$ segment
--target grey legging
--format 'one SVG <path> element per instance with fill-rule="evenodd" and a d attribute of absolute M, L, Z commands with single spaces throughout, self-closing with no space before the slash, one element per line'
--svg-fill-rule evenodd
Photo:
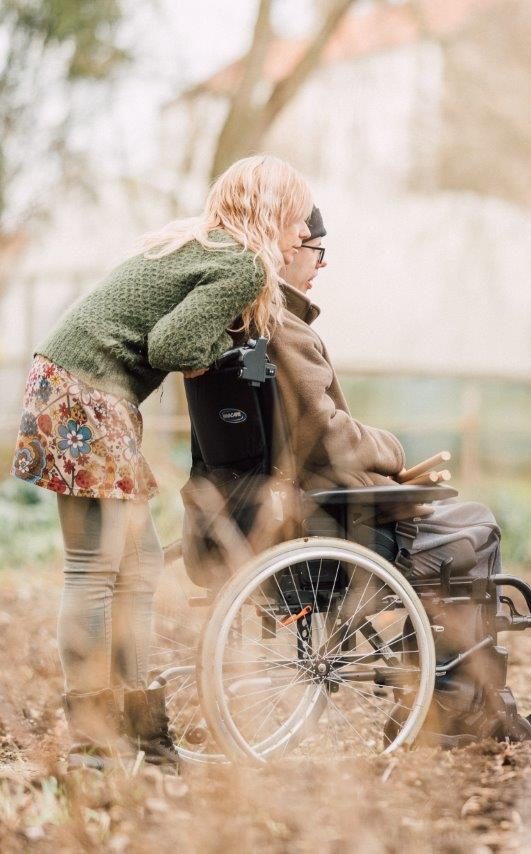
<path fill-rule="evenodd" d="M 94 692 L 116 685 L 132 689 L 146 687 L 151 628 L 152 601 L 163 560 L 161 548 L 147 501 L 88 498 L 58 495 L 58 504 L 65 549 L 65 580 L 59 617 L 58 634 L 59 651 L 65 678 L 65 691 L 70 692 Z"/>

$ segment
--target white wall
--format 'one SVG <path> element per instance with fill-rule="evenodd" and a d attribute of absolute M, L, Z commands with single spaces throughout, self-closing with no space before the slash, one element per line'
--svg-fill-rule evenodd
<path fill-rule="evenodd" d="M 365 59 L 330 66 L 315 74 L 272 129 L 266 147 L 287 157 L 308 173 L 326 223 L 329 266 L 317 280 L 311 295 L 324 311 L 317 324 L 338 364 L 348 369 L 402 369 L 531 375 L 531 291 L 528 272 L 531 267 L 531 218 L 527 213 L 502 202 L 461 193 L 418 195 L 408 189 L 411 175 L 429 166 L 437 146 L 442 55 L 436 46 L 419 44 Z M 72 271 L 80 271 L 87 288 L 130 251 L 132 240 L 146 228 L 157 228 L 171 216 L 162 194 L 145 192 L 134 210 L 117 186 L 107 183 L 97 204 L 74 196 L 59 199 L 47 228 L 26 257 L 20 275 L 38 274 L 34 313 L 43 332 L 76 289 Z M 165 113 L 161 129 L 161 155 L 149 176 L 150 183 L 161 190 L 175 186 L 188 214 L 197 212 L 204 196 L 204 186 L 213 136 L 223 117 L 223 102 L 204 96 L 192 105 L 180 105 Z M 0 306 L 0 357 L 24 351 L 23 295 L 15 275 L 9 295 Z M 186 160 L 188 134 L 195 123 L 197 142 L 186 175 L 178 174 Z"/>
<path fill-rule="evenodd" d="M 329 234 L 326 239 L 329 266 L 317 278 L 310 296 L 323 310 L 316 324 L 337 363 L 349 369 L 378 368 L 389 370 L 423 369 L 455 374 L 473 372 L 531 377 L 531 216 L 503 202 L 462 194 L 439 194 L 435 196 L 353 197 L 350 193 L 321 186 L 317 196 Z"/>

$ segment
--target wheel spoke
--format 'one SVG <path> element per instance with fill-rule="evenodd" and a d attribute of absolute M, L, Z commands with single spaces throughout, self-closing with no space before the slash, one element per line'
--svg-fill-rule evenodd
<path fill-rule="evenodd" d="M 435 668 L 432 633 L 420 600 L 398 571 L 377 555 L 347 542 L 315 537 L 277 547 L 266 565 L 259 556 L 228 583 L 215 604 L 202 647 L 201 694 L 216 741 L 233 757 L 245 755 L 255 761 L 283 756 L 292 751 L 320 756 L 393 749 L 407 739 L 409 743 L 419 730 L 433 692 Z M 302 612 L 311 604 L 310 617 Z M 293 621 L 284 624 L 286 615 Z"/>
<path fill-rule="evenodd" d="M 284 685 L 277 688 L 273 688 L 268 698 L 270 700 L 275 697 L 277 697 L 277 699 L 273 706 L 271 706 L 267 715 L 262 724 L 268 720 L 282 698 L 282 695 L 286 693 L 290 688 L 294 688 L 298 684 L 311 684 L 308 682 L 297 677 L 288 685 Z M 250 705 L 243 709 L 243 718 L 252 709 L 254 709 L 262 705 L 265 698 L 261 698 Z M 253 730 L 255 738 L 262 727 L 261 725 L 257 731 Z"/>

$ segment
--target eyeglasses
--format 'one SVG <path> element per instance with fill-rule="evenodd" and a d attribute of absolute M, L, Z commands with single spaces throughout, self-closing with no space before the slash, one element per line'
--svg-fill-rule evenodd
<path fill-rule="evenodd" d="M 323 262 L 325 254 L 325 247 L 316 247 L 308 245 L 309 244 L 302 243 L 300 248 L 306 248 L 310 249 L 319 253 L 317 259 L 317 265 L 321 265 Z"/>

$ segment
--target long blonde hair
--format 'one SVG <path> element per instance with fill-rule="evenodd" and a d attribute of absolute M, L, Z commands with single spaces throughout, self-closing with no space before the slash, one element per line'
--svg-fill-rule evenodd
<path fill-rule="evenodd" d="M 202 214 L 198 217 L 172 221 L 160 231 L 144 235 L 141 245 L 146 259 L 158 259 L 180 248 L 191 240 L 196 240 L 206 249 L 219 251 L 239 245 L 255 254 L 255 266 L 259 258 L 265 272 L 265 282 L 258 296 L 242 313 L 242 328 L 246 333 L 255 332 L 269 337 L 281 315 L 283 300 L 279 285 L 279 273 L 284 264 L 279 245 L 281 232 L 285 226 L 300 219 L 308 219 L 312 209 L 312 199 L 309 187 L 300 174 L 287 162 L 273 155 L 245 157 L 230 166 L 212 185 Z M 209 231 L 222 228 L 234 240 L 222 243 L 208 239 Z"/>

